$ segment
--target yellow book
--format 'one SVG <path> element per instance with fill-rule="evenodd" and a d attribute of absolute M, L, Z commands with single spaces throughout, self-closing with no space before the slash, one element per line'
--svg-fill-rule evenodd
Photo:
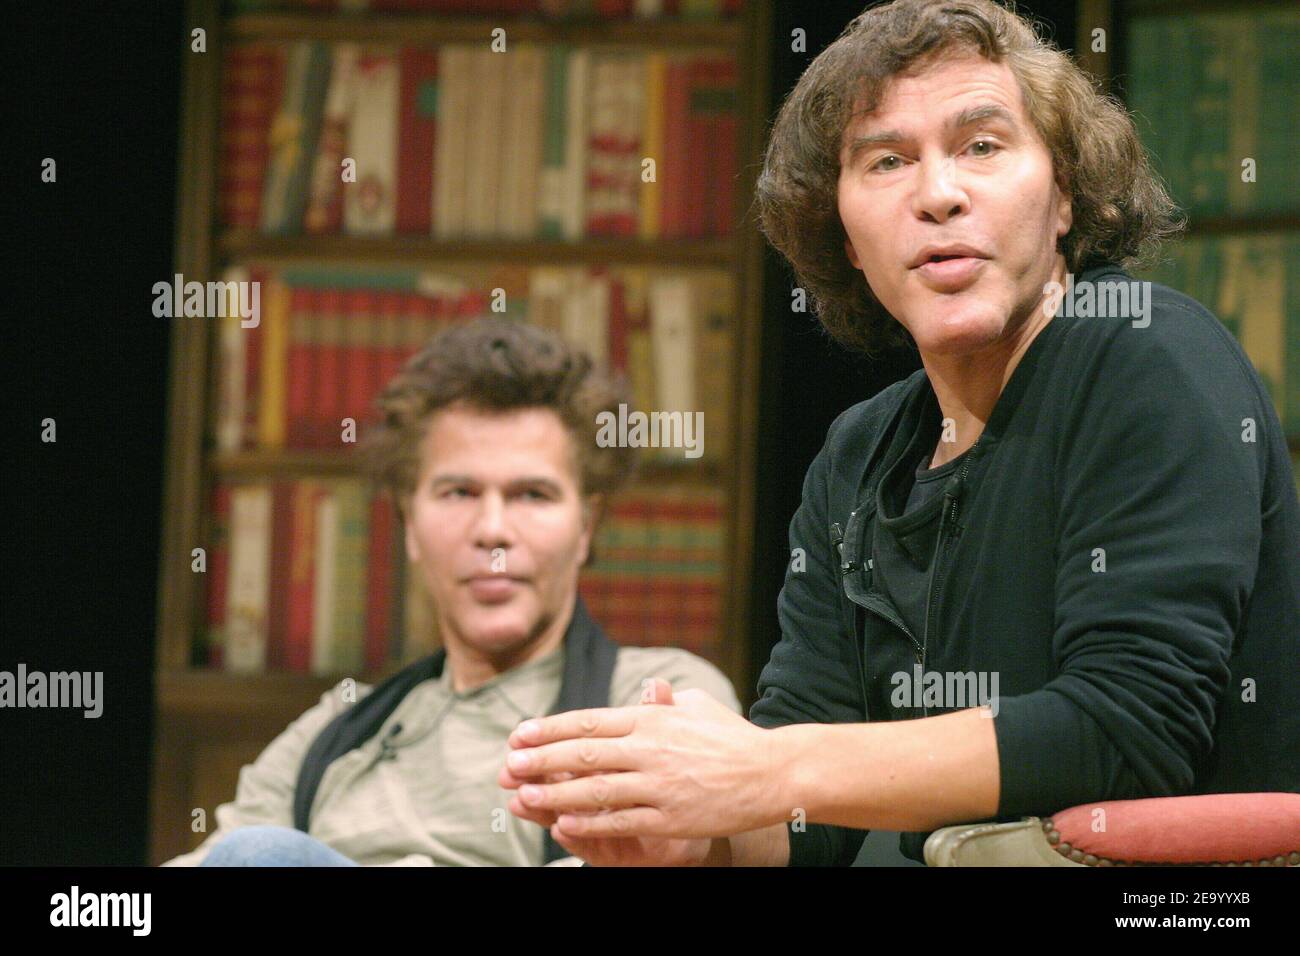
<path fill-rule="evenodd" d="M 262 449 L 281 449 L 285 446 L 286 423 L 286 362 L 290 323 L 290 290 L 276 278 L 266 282 L 265 308 L 261 319 L 264 335 L 260 373 L 259 444 Z"/>
<path fill-rule="evenodd" d="M 654 160 L 656 168 L 656 182 L 641 182 L 639 217 L 639 238 L 646 240 L 658 239 L 660 230 L 659 213 L 661 201 L 661 186 L 657 180 L 664 142 L 664 92 L 666 69 L 665 55 L 656 51 L 646 55 L 645 71 L 646 85 L 645 108 L 643 122 L 642 159 L 648 157 Z"/>

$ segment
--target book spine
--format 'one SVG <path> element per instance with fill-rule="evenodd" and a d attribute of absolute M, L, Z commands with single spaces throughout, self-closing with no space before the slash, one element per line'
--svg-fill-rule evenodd
<path fill-rule="evenodd" d="M 406 47 L 400 54 L 401 88 L 396 225 L 397 232 L 429 235 L 431 228 L 434 152 L 435 148 L 438 81 L 438 56 L 436 51 Z"/>
<path fill-rule="evenodd" d="M 286 439 L 288 447 L 298 449 L 307 448 L 311 446 L 310 425 L 314 407 L 312 355 L 317 293 L 311 289 L 294 287 L 291 298 L 291 329 L 287 360 L 287 410 Z"/>
<path fill-rule="evenodd" d="M 263 179 L 268 159 L 268 140 L 271 122 L 278 100 L 282 63 L 275 48 L 268 44 L 234 45 L 226 54 L 223 78 L 221 142 L 221 222 L 228 227 L 256 230 L 260 219 Z"/>
<path fill-rule="evenodd" d="M 328 290 L 320 296 L 320 312 L 317 318 L 317 350 L 314 447 L 325 449 L 338 449 L 341 436 L 342 400 L 343 321 L 343 295 L 336 290 Z"/>
<path fill-rule="evenodd" d="M 217 449 L 221 452 L 236 452 L 242 447 L 245 414 L 247 359 L 246 352 L 249 330 L 242 327 L 242 320 L 237 313 L 220 318 L 219 333 L 220 355 L 216 436 Z M 232 268 L 227 270 L 223 278 L 227 282 L 248 281 L 247 269 Z"/>
<path fill-rule="evenodd" d="M 374 494 L 370 502 L 370 525 L 366 606 L 366 621 L 364 662 L 367 673 L 378 673 L 388 661 L 390 632 L 393 618 L 392 585 L 393 570 L 394 504 L 385 494 Z"/>
<path fill-rule="evenodd" d="M 335 608 L 334 657 L 336 669 L 343 673 L 358 675 L 364 665 L 366 575 L 369 512 L 364 485 L 359 480 L 345 480 L 338 484 L 338 511 L 337 570 L 335 582 Z"/>
<path fill-rule="evenodd" d="M 333 49 L 333 59 L 325 100 L 318 147 L 313 161 L 308 203 L 304 218 L 304 231 L 314 234 L 334 234 L 339 232 L 342 224 L 344 197 L 342 163 L 347 150 L 349 121 L 353 105 L 352 101 L 355 63 L 357 51 L 353 44 L 338 44 Z"/>
<path fill-rule="evenodd" d="M 294 520 L 289 583 L 289 602 L 284 665 L 286 669 L 298 673 L 308 673 L 311 668 L 316 544 L 315 539 L 317 502 L 320 490 L 316 482 L 304 480 L 295 483 L 293 497 Z"/>
<path fill-rule="evenodd" d="M 290 290 L 279 281 L 273 280 L 263 286 L 264 292 L 262 299 L 264 306 L 260 329 L 263 333 L 260 360 L 258 407 L 258 434 L 260 447 L 264 449 L 282 449 L 285 444 L 286 416 L 286 372 L 290 317 Z"/>
<path fill-rule="evenodd" d="M 400 70 L 396 57 L 390 53 L 372 52 L 357 58 L 355 105 L 349 129 L 349 147 L 356 161 L 357 181 L 345 194 L 344 228 L 347 233 L 353 235 L 384 235 L 393 233 L 396 221 L 397 158 L 400 93 Z"/>
<path fill-rule="evenodd" d="M 334 632 L 336 621 L 334 601 L 337 588 L 338 529 L 338 503 L 333 485 L 323 483 L 316 500 L 316 529 L 315 574 L 312 615 L 311 674 L 333 674 L 336 669 Z"/>
<path fill-rule="evenodd" d="M 271 550 L 269 573 L 269 585 L 266 669 L 273 671 L 284 670 L 286 663 L 289 604 L 289 592 L 294 524 L 293 495 L 293 483 L 288 481 L 275 481 L 271 490 L 272 511 Z"/>
<path fill-rule="evenodd" d="M 219 669 L 223 666 L 229 585 L 231 488 L 229 484 L 219 481 L 214 486 L 208 554 L 208 625 L 205 655 L 207 667 Z"/>
<path fill-rule="evenodd" d="M 271 491 L 264 485 L 249 484 L 237 487 L 231 493 L 231 539 L 228 600 L 226 614 L 227 625 L 224 664 L 227 671 L 241 673 L 257 673 L 265 670 L 267 643 L 271 521 Z"/>

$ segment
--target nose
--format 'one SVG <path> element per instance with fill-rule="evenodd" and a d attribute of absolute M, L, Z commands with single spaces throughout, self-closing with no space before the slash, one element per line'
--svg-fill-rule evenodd
<path fill-rule="evenodd" d="M 919 168 L 913 200 L 913 210 L 919 218 L 927 218 L 940 224 L 967 211 L 969 206 L 969 198 L 957 181 L 955 159 L 950 156 L 937 156 L 931 155 L 919 161 Z"/>
<path fill-rule="evenodd" d="M 499 491 L 492 489 L 483 492 L 479 497 L 477 510 L 473 524 L 473 536 L 475 545 L 490 551 L 500 547 L 509 547 L 513 539 L 503 497 Z"/>

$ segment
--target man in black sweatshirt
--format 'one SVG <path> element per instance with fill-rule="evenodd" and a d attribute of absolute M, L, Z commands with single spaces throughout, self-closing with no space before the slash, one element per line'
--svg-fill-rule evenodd
<path fill-rule="evenodd" d="M 839 415 L 808 472 L 790 532 L 791 562 L 777 607 L 783 635 L 763 673 L 748 725 L 701 694 L 658 692 L 663 707 L 605 709 L 528 722 L 515 731 L 502 785 L 520 787 L 511 810 L 546 824 L 566 849 L 593 862 L 850 864 L 868 827 L 905 831 L 903 851 L 917 858 L 926 832 L 944 824 L 1047 814 L 1090 801 L 1208 792 L 1300 790 L 1300 506 L 1280 421 L 1246 354 L 1208 309 L 1172 288 L 1134 281 L 1125 269 L 1177 230 L 1172 204 L 1151 171 L 1127 114 L 1013 14 L 986 0 L 899 0 L 863 13 L 807 70 L 777 117 L 757 193 L 765 233 L 790 260 L 832 335 L 865 350 L 902 334 L 919 349 L 924 369 Z"/>

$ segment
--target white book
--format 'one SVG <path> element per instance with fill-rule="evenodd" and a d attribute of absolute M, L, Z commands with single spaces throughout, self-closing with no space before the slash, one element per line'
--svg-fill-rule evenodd
<path fill-rule="evenodd" d="M 353 69 L 353 110 L 349 120 L 346 155 L 355 160 L 357 181 L 345 184 L 344 231 L 352 235 L 386 235 L 394 232 L 396 217 L 397 161 L 400 103 L 400 63 L 396 54 L 373 52 L 359 57 Z"/>
<path fill-rule="evenodd" d="M 246 397 L 246 366 L 247 330 L 243 328 L 237 301 L 227 300 L 226 314 L 220 320 L 221 375 L 219 385 L 218 416 L 216 428 L 217 449 L 222 452 L 238 451 L 242 444 Z M 225 271 L 223 278 L 225 283 L 250 281 L 248 268 L 232 267 Z"/>
<path fill-rule="evenodd" d="M 439 52 L 438 97 L 435 144 L 432 231 L 435 238 L 446 239 L 463 236 L 465 231 L 466 171 L 468 108 L 469 87 L 466 83 L 472 47 L 453 44 L 442 47 Z"/>
<path fill-rule="evenodd" d="M 467 215 L 467 235 L 489 238 L 498 234 L 499 203 L 502 180 L 501 168 L 504 151 L 510 148 L 510 144 L 503 135 L 507 113 L 507 78 L 511 53 L 495 52 L 488 46 L 482 46 L 472 52 L 473 106 L 470 112 L 468 152 Z"/>
<path fill-rule="evenodd" d="M 660 276 L 652 280 L 649 292 L 651 335 L 657 411 L 696 412 L 695 379 L 694 309 L 693 292 L 690 278 L 682 276 Z"/>
<path fill-rule="evenodd" d="M 581 239 L 585 234 L 586 211 L 585 207 L 586 177 L 588 154 L 588 131 L 590 100 L 589 85 L 591 53 L 586 49 L 577 49 L 570 52 L 567 68 L 566 85 L 566 119 L 563 203 L 561 210 L 561 234 L 566 239 L 572 241 Z"/>
<path fill-rule="evenodd" d="M 500 143 L 502 162 L 498 216 L 498 233 L 504 237 L 516 239 L 530 238 L 537 233 L 537 201 L 538 179 L 542 162 L 545 65 L 544 51 L 539 47 L 531 44 L 515 47 L 507 56 L 505 124 Z"/>
<path fill-rule="evenodd" d="M 272 497 L 271 487 L 264 485 L 242 485 L 231 489 L 230 556 L 228 572 L 226 643 L 223 660 L 226 671 L 255 674 L 265 669 L 268 631 Z"/>
<path fill-rule="evenodd" d="M 335 612 L 335 597 L 337 585 L 338 515 L 337 503 L 333 489 L 325 487 L 316 504 L 315 578 L 313 592 L 313 623 L 310 667 L 313 674 L 327 674 L 336 670 L 334 648 Z"/>
<path fill-rule="evenodd" d="M 563 316 L 563 335 L 570 344 L 587 353 L 597 366 L 608 367 L 609 276 L 592 274 L 581 268 L 572 271 L 570 291 L 566 298 Z"/>

